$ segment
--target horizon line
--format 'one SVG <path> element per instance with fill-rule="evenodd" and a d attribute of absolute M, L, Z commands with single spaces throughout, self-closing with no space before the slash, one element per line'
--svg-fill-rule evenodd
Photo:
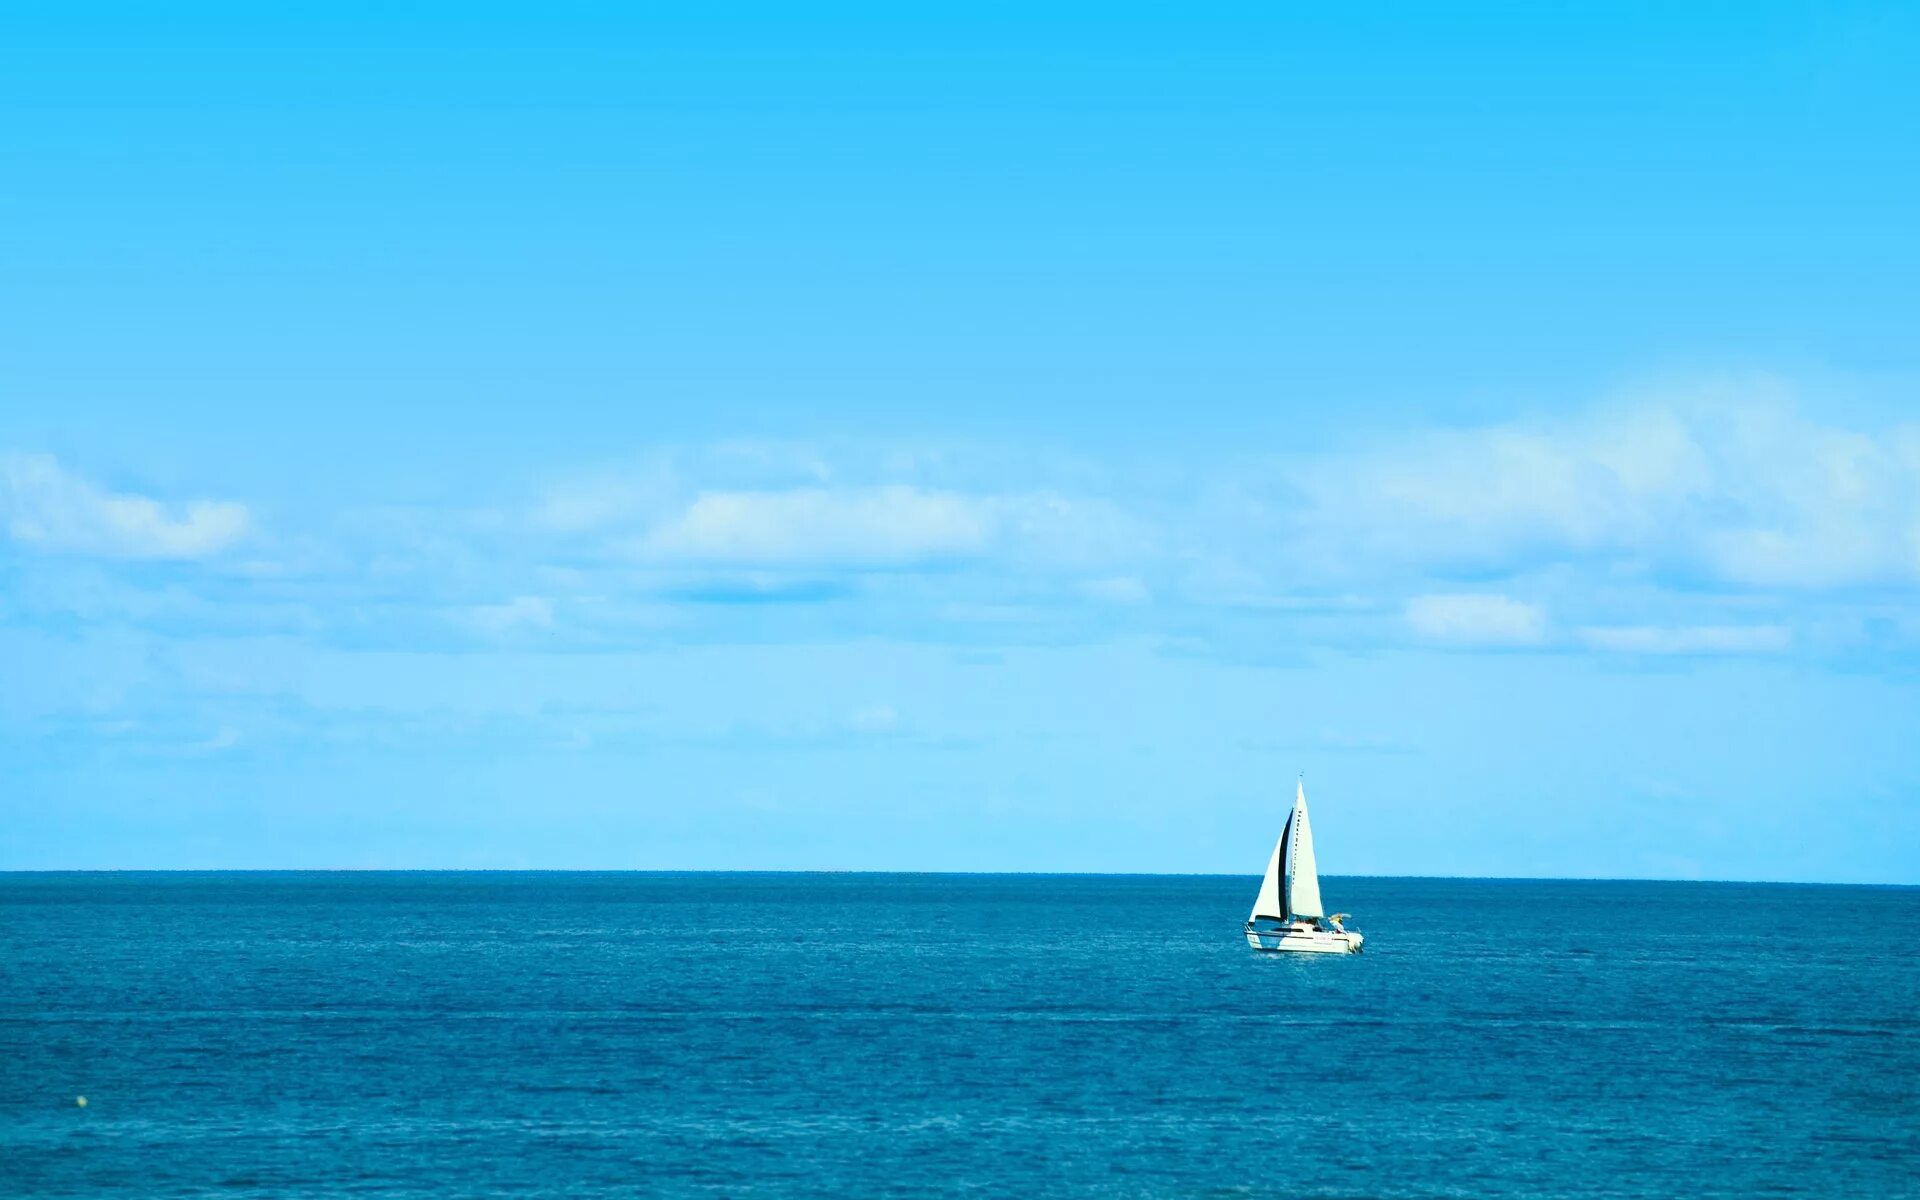
<path fill-rule="evenodd" d="M 833 868 L 492 867 L 43 867 L 39 868 L 0 868 L 0 876 L 151 874 L 184 875 L 251 874 L 425 875 L 430 874 L 556 875 L 571 874 L 724 875 L 908 875 L 972 877 L 1168 878 L 1259 879 L 1259 872 L 1006 870 Z M 1378 874 L 1321 873 L 1328 879 L 1541 883 L 1648 883 L 1711 884 L 1821 887 L 1920 888 L 1920 882 L 1712 878 L 1653 876 L 1578 876 Z"/>

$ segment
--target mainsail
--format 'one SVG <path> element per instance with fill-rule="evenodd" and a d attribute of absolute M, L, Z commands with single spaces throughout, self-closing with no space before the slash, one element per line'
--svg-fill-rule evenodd
<path fill-rule="evenodd" d="M 1287 906 L 1291 916 L 1316 918 L 1325 916 L 1321 898 L 1316 864 L 1303 786 L 1301 781 L 1297 786 L 1296 800 L 1289 822 L 1293 839 L 1290 860 L 1290 885 L 1287 891 Z"/>

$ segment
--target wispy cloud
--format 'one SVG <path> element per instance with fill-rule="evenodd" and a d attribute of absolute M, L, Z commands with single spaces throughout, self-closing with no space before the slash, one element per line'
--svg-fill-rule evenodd
<path fill-rule="evenodd" d="M 518 596 L 502 603 L 467 607 L 461 614 L 465 621 L 477 630 L 492 634 L 499 634 L 522 628 L 550 629 L 554 622 L 553 603 L 548 598 L 537 596 Z"/>
<path fill-rule="evenodd" d="M 995 528 L 990 508 L 964 495 L 894 485 L 871 488 L 706 492 L 647 534 L 635 547 L 644 556 L 660 560 L 735 565 L 801 565 L 887 566 L 978 556 L 987 550 Z"/>
<path fill-rule="evenodd" d="M 207 754 L 216 754 L 235 747 L 241 742 L 241 736 L 238 730 L 231 726 L 222 726 L 207 738 L 190 746 L 189 750 L 194 753 Z"/>
<path fill-rule="evenodd" d="M 1413 597 L 1405 606 L 1404 615 L 1408 626 L 1423 639 L 1458 645 L 1485 646 L 1527 646 L 1540 644 L 1545 638 L 1546 618 L 1542 608 L 1498 594 L 1430 594 Z"/>
<path fill-rule="evenodd" d="M 1650 626 L 1585 627 L 1579 631 L 1579 639 L 1591 648 L 1615 652 L 1656 655 L 1759 654 L 1782 652 L 1791 645 L 1791 633 L 1786 627 L 1778 625 L 1737 626 L 1654 627 Z"/>
<path fill-rule="evenodd" d="M 870 734 L 892 733 L 900 728 L 901 720 L 897 711 L 891 705 L 875 705 L 855 710 L 848 718 L 848 728 L 854 732 Z"/>
<path fill-rule="evenodd" d="M 1150 589 L 1139 578 L 1128 576 L 1116 576 L 1089 580 L 1082 584 L 1082 591 L 1090 598 L 1111 604 L 1126 605 L 1139 605 L 1149 603 L 1152 598 Z"/>
<path fill-rule="evenodd" d="M 1780 384 L 1748 380 L 1673 391 L 1554 421 L 1408 433 L 1360 450 L 1295 455 L 1284 465 L 1231 451 L 1098 465 L 970 448 L 752 444 L 642 450 L 622 466 L 556 472 L 526 500 L 487 508 L 365 509 L 275 538 L 276 553 L 298 557 L 255 571 L 229 554 L 217 576 L 188 580 L 123 560 L 210 558 L 245 542 L 253 521 L 245 504 L 112 492 L 48 457 L 0 457 L 0 529 L 17 544 L 45 550 L 0 598 L 0 615 L 194 630 L 269 630 L 378 646 L 476 634 L 569 647 L 631 645 L 654 639 L 901 636 L 980 641 L 1184 636 L 1231 653 L 1418 640 L 1465 649 L 1549 648 L 1637 654 L 1749 654 L 1865 644 L 1913 646 L 1920 637 L 1888 615 L 1920 580 L 1920 426 L 1863 428 L 1801 416 Z"/>
<path fill-rule="evenodd" d="M 855 594 L 855 589 L 845 582 L 833 579 L 751 575 L 728 577 L 671 585 L 661 593 L 667 600 L 702 605 L 740 605 L 817 604 L 846 599 Z"/>
<path fill-rule="evenodd" d="M 0 456 L 0 515 L 9 536 L 18 543 L 48 551 L 137 559 L 199 559 L 218 554 L 243 539 L 253 523 L 247 506 L 238 502 L 198 499 L 169 504 L 141 494 L 110 492 L 65 469 L 54 457 L 46 455 Z"/>
<path fill-rule="evenodd" d="M 1482 575 L 1517 572 L 1545 563 L 1581 561 L 1724 586 L 1809 589 L 1920 582 L 1920 425 L 1868 433 L 1807 420 L 1798 414 L 1784 385 L 1763 378 L 1718 383 L 1571 421 L 1426 433 L 1366 452 L 1325 459 L 1298 470 L 1294 482 L 1302 499 L 1293 530 L 1304 561 L 1326 574 L 1384 574 L 1435 571 Z"/>

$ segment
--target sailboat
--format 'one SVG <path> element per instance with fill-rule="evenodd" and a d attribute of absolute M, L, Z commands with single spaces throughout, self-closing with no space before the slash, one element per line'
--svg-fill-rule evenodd
<path fill-rule="evenodd" d="M 1361 950 L 1365 936 L 1344 926 L 1347 913 L 1325 914 L 1320 892 L 1317 868 L 1302 780 L 1297 783 L 1296 800 L 1271 856 L 1245 930 L 1248 945 L 1258 950 L 1324 953 L 1356 953 Z"/>

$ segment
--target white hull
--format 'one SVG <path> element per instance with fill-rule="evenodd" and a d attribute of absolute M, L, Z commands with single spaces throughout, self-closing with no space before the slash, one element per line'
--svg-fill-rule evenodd
<path fill-rule="evenodd" d="M 1326 930 L 1281 929 L 1265 930 L 1246 930 L 1247 943 L 1256 950 L 1314 953 L 1358 953 L 1365 939 L 1357 932 L 1337 932 Z"/>

